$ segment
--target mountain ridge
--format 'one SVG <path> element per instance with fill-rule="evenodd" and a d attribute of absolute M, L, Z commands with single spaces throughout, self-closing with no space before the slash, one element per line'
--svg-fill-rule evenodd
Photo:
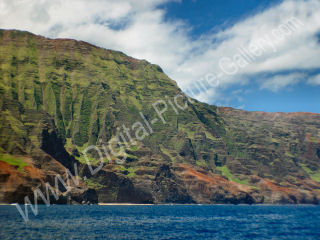
<path fill-rule="evenodd" d="M 23 202 L 24 196 L 34 197 L 33 189 L 38 186 L 43 190 L 46 182 L 54 183 L 54 177 L 58 174 L 65 176 L 64 169 L 72 169 L 74 163 L 78 164 L 80 185 L 71 187 L 71 191 L 61 188 L 59 203 L 66 203 L 68 196 L 75 203 L 92 202 L 185 203 L 320 203 L 320 131 L 320 114 L 304 113 L 278 113 L 252 112 L 213 106 L 190 99 L 179 89 L 176 83 L 165 75 L 159 66 L 129 57 L 121 52 L 103 49 L 87 43 L 70 39 L 49 39 L 26 32 L 0 30 L 0 47 L 1 78 L 0 93 L 1 121 L 0 130 L 1 164 L 0 173 L 1 179 L 0 202 Z M 92 175 L 82 152 L 91 144 L 101 149 L 117 136 L 124 125 L 131 127 L 136 144 L 123 144 L 111 146 L 117 149 L 122 145 L 126 151 L 120 156 L 114 156 L 96 174 Z M 165 123 L 161 121 L 153 105 L 160 100 L 168 106 L 163 115 Z M 145 137 L 141 140 L 133 124 L 140 120 L 148 134 L 141 130 Z M 180 96 L 180 104 L 187 102 L 187 110 L 174 109 L 174 96 Z M 99 165 L 98 153 L 90 153 L 89 158 L 94 168 Z M 141 112 L 148 122 L 158 118 L 151 131 L 141 117 Z M 115 164 L 122 156 L 127 160 L 122 164 Z"/>

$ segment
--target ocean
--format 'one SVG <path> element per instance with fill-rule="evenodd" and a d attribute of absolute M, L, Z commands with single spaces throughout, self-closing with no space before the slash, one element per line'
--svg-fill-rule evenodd
<path fill-rule="evenodd" d="M 52 205 L 48 207 L 44 205 L 39 206 L 38 215 L 34 216 L 29 210 L 29 221 L 25 223 L 15 206 L 0 205 L 0 239 L 121 239 L 238 239 L 316 239 L 320 239 L 320 206 L 306 205 L 284 205 L 279 206 L 269 205 L 150 205 L 107 206 L 91 205 Z"/>

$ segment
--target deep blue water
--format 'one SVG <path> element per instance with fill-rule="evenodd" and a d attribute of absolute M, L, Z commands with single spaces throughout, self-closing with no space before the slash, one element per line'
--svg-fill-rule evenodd
<path fill-rule="evenodd" d="M 100 206 L 96 205 L 84 206 L 53 205 L 48 207 L 40 205 L 37 217 L 30 213 L 30 219 L 26 224 L 22 219 L 15 206 L 0 206 L 0 239 L 197 239 L 314 239 L 320 239 L 320 206 L 273 206 L 261 205 L 257 206 L 237 205 L 165 205 L 143 206 Z"/>

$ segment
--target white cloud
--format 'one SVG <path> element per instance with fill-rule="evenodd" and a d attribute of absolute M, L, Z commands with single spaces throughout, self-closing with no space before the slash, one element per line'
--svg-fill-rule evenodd
<path fill-rule="evenodd" d="M 274 92 L 276 92 L 284 88 L 298 83 L 305 79 L 306 79 L 305 74 L 297 73 L 290 73 L 292 74 L 281 75 L 277 75 L 269 78 L 265 78 L 263 82 L 262 81 L 261 89 L 268 89 Z"/>
<path fill-rule="evenodd" d="M 308 84 L 315 85 L 320 85 L 320 74 L 313 76 L 309 78 L 308 83 Z"/>
<path fill-rule="evenodd" d="M 276 77 L 262 81 L 260 87 L 276 91 L 300 81 L 307 81 L 308 77 L 298 79 L 296 74 L 289 73 L 293 70 L 307 71 L 311 69 L 320 68 L 320 49 L 319 40 L 316 36 L 320 31 L 320 0 L 286 0 L 282 3 L 239 22 L 222 31 L 212 34 L 203 35 L 196 39 L 190 37 L 190 26 L 182 21 L 175 20 L 165 21 L 165 10 L 157 7 L 171 0 L 93 0 L 89 1 L 81 0 L 0 0 L 0 28 L 28 30 L 34 33 L 50 37 L 71 38 L 87 41 L 102 47 L 122 51 L 131 56 L 149 61 L 160 65 L 171 78 L 177 81 L 180 87 L 185 90 L 197 81 L 201 80 L 209 73 L 222 73 L 219 79 L 219 85 L 212 86 L 208 85 L 196 94 L 198 99 L 209 102 L 216 101 L 224 97 L 219 93 L 219 89 L 226 88 L 235 84 L 247 84 L 253 76 L 262 73 L 274 73 Z M 244 67 L 239 67 L 234 75 L 224 74 L 219 66 L 219 61 L 223 56 L 232 59 L 237 53 L 239 58 L 240 47 L 247 48 L 254 44 L 258 44 L 261 54 L 257 56 Z M 279 29 L 286 30 L 282 24 L 293 18 L 299 21 L 295 28 L 291 24 L 291 33 L 278 40 L 275 34 Z M 317 80 L 309 80 L 309 83 L 317 83 Z M 286 75 L 276 73 L 290 72 Z"/>

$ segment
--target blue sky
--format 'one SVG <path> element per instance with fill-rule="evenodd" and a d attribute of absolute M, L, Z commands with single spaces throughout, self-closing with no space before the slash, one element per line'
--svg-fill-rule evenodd
<path fill-rule="evenodd" d="M 262 11 L 271 6 L 282 2 L 279 0 L 210 0 L 185 0 L 180 2 L 172 2 L 166 3 L 163 7 L 166 11 L 166 20 L 178 19 L 182 19 L 190 24 L 193 28 L 192 34 L 196 36 L 213 31 L 219 31 L 229 26 L 258 12 Z"/>
<path fill-rule="evenodd" d="M 181 19 L 187 22 L 192 27 L 191 36 L 195 38 L 200 35 L 211 33 L 225 29 L 240 21 L 260 13 L 267 9 L 280 4 L 283 0 L 218 0 L 214 1 L 206 0 L 199 1 L 193 0 L 188 0 L 180 2 L 171 2 L 162 6 L 166 11 L 166 20 L 169 21 Z M 293 112 L 297 111 L 304 112 L 315 112 L 320 113 L 320 84 L 318 86 L 300 83 L 280 91 L 273 91 L 265 89 L 260 89 L 253 79 L 251 83 L 245 86 L 237 84 L 226 89 L 221 90 L 224 96 L 230 96 L 217 102 L 211 102 L 211 103 L 225 106 L 229 106 L 254 111 L 258 110 L 272 112 Z M 319 68 L 305 71 L 309 73 L 315 74 L 319 73 Z M 297 71 L 297 69 L 293 69 L 288 73 Z"/>
<path fill-rule="evenodd" d="M 201 101 L 222 106 L 228 106 L 249 110 L 292 112 L 297 111 L 320 113 L 320 1 L 316 0 L 200 0 L 78 0 L 61 1 L 57 0 L 1 0 L 0 5 L 0 28 L 25 30 L 52 38 L 71 38 L 86 41 L 105 48 L 123 51 L 128 55 L 160 65 L 167 74 L 178 83 L 179 87 L 189 95 Z"/>

